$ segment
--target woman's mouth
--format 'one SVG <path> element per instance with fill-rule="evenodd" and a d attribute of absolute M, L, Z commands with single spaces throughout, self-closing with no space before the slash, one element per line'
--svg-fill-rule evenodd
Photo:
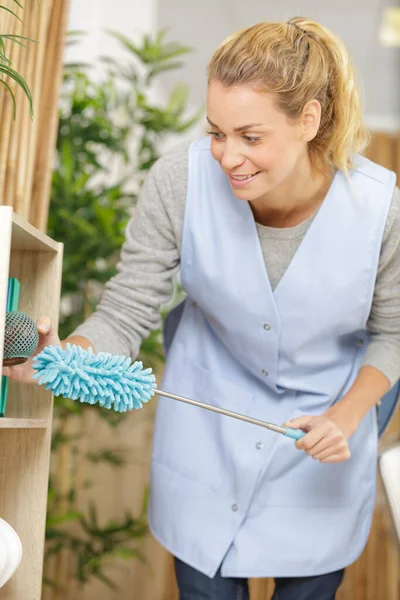
<path fill-rule="evenodd" d="M 256 173 L 248 174 L 239 174 L 235 175 L 228 173 L 228 175 L 230 182 L 233 187 L 237 187 L 241 188 L 246 186 L 250 184 L 257 176 L 260 172 L 254 172 Z"/>

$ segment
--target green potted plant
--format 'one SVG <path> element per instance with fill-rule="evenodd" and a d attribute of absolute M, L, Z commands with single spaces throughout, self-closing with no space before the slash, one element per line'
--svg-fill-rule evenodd
<path fill-rule="evenodd" d="M 158 157 L 158 148 L 167 135 L 185 132 L 198 120 L 200 112 L 186 117 L 188 92 L 181 84 L 175 88 L 165 103 L 155 103 L 150 100 L 151 85 L 160 73 L 181 66 L 179 59 L 190 50 L 175 43 L 165 42 L 165 30 L 153 38 L 146 36 L 137 44 L 118 34 L 112 34 L 125 47 L 127 59 L 121 64 L 106 58 L 102 60 L 107 72 L 105 80 L 99 82 L 85 65 L 66 65 L 60 108 L 60 116 L 48 227 L 49 235 L 64 242 L 64 258 L 60 336 L 64 337 L 95 309 L 105 282 L 113 275 L 123 239 L 125 227 L 135 204 L 138 190 L 147 171 Z M 95 452 L 86 449 L 84 421 L 88 410 L 99 409 L 56 397 L 52 461 L 53 466 L 49 493 L 45 582 L 59 588 L 62 568 L 53 567 L 60 553 L 69 553 L 72 575 L 83 586 L 95 577 L 112 588 L 115 584 L 108 573 L 117 557 L 144 559 L 140 550 L 140 541 L 147 533 L 146 510 L 147 489 L 143 489 L 143 507 L 138 514 L 125 513 L 118 518 L 100 526 L 95 501 L 83 511 L 77 500 L 80 485 L 92 485 L 84 475 L 85 467 L 94 481 L 96 465 L 105 464 L 114 469 L 123 468 L 130 450 L 105 446 Z M 155 331 L 142 345 L 140 359 L 153 369 L 161 366 L 163 359 L 161 332 Z M 113 431 L 122 424 L 127 415 L 101 410 L 97 413 Z M 74 472 L 63 476 L 59 466 L 66 463 L 58 457 L 73 454 Z M 130 165 L 126 175 L 112 175 L 109 165 Z"/>

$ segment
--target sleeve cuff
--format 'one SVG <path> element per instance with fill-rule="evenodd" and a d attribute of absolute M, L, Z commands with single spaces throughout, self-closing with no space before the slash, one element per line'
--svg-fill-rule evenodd
<path fill-rule="evenodd" d="M 96 352 L 107 352 L 113 354 L 128 356 L 132 355 L 136 349 L 129 347 L 125 341 L 119 338 L 112 326 L 95 316 L 90 316 L 84 323 L 80 325 L 69 335 L 72 336 L 81 336 L 86 338 L 93 346 Z M 136 355 L 138 350 L 137 348 Z"/>

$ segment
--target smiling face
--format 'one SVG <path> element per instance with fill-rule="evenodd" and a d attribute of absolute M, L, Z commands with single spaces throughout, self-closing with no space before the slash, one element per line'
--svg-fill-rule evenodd
<path fill-rule="evenodd" d="M 211 81 L 208 88 L 207 111 L 210 128 L 209 132 L 212 137 L 211 152 L 229 179 L 233 192 L 237 197 L 252 202 L 272 196 L 283 197 L 285 191 L 303 181 L 305 172 L 310 173 L 311 169 L 306 143 L 313 138 L 318 128 L 318 103 L 309 106 L 298 121 L 291 120 L 275 106 L 273 94 L 257 91 L 249 85 L 225 87 L 218 81 Z"/>

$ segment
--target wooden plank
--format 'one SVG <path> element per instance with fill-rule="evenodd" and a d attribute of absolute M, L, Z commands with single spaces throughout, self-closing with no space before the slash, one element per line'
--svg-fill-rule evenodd
<path fill-rule="evenodd" d="M 13 250 L 23 250 L 47 252 L 57 252 L 61 248 L 61 244 L 53 240 L 48 236 L 36 229 L 29 223 L 15 213 L 13 214 L 12 233 L 12 246 Z"/>
<path fill-rule="evenodd" d="M 53 0 L 51 16 L 49 22 L 49 31 L 46 46 L 45 61 L 41 93 L 41 103 L 39 119 L 39 133 L 36 157 L 35 170 L 29 220 L 41 231 L 46 231 L 47 225 L 52 175 L 52 168 L 58 128 L 58 112 L 57 108 L 60 88 L 62 80 L 64 45 L 68 14 L 69 0 Z"/>
<path fill-rule="evenodd" d="M 0 418 L 0 429 L 45 429 L 48 425 L 48 421 L 45 419 L 29 419 L 7 418 Z"/>

